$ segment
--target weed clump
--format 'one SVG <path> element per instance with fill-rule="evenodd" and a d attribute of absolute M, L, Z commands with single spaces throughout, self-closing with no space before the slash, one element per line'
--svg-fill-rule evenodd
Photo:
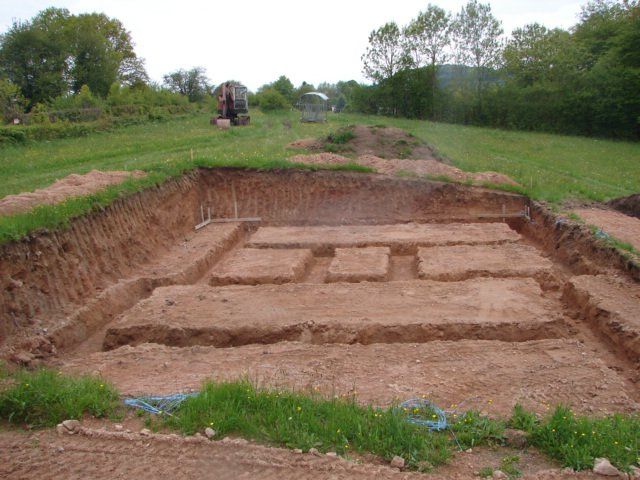
<path fill-rule="evenodd" d="M 551 457 L 576 470 L 591 469 L 595 458 L 604 457 L 610 460 L 616 467 L 624 469 L 640 461 L 640 416 L 636 414 L 632 415 L 616 414 L 600 418 L 577 416 L 568 407 L 558 406 L 549 418 L 539 419 L 533 414 L 525 411 L 517 405 L 509 422 L 511 426 L 524 430 L 529 434 L 529 442 Z"/>
<path fill-rule="evenodd" d="M 3 385 L 0 389 L 0 418 L 14 424 L 26 424 L 32 427 L 46 427 L 55 425 L 66 419 L 78 419 L 87 414 L 97 417 L 105 417 L 114 414 L 118 408 L 119 394 L 112 385 L 98 377 L 92 376 L 71 377 L 48 369 L 40 369 L 35 371 L 20 370 L 14 373 L 4 373 Z"/>
<path fill-rule="evenodd" d="M 352 127 L 344 127 L 339 129 L 335 132 L 330 133 L 327 137 L 327 142 L 337 145 L 344 145 L 355 138 L 355 134 Z"/>

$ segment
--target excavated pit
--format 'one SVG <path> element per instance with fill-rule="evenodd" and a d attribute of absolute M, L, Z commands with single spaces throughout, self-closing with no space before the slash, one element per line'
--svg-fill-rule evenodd
<path fill-rule="evenodd" d="M 201 170 L 116 202 L 104 210 L 73 221 L 67 230 L 37 233 L 26 239 L 0 247 L 0 328 L 2 356 L 21 363 L 53 363 L 71 372 L 99 372 L 127 393 L 166 393 L 195 388 L 206 377 L 225 379 L 246 375 L 267 384 L 345 393 L 356 387 L 363 401 L 382 404 L 426 393 L 444 405 L 470 399 L 469 406 L 505 415 L 517 401 L 541 412 L 551 403 L 565 402 L 586 413 L 637 410 L 639 300 L 636 268 L 595 242 L 584 228 L 556 219 L 551 212 L 519 195 L 467 186 L 371 174 L 319 171 L 255 171 L 229 168 Z M 194 227 L 209 210 L 214 221 L 196 231 Z"/>

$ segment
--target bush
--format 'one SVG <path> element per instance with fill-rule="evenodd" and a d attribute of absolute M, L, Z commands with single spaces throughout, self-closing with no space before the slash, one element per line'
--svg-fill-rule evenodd
<path fill-rule="evenodd" d="M 289 109 L 290 105 L 288 101 L 282 94 L 277 91 L 273 89 L 267 89 L 257 95 L 256 95 L 260 109 L 266 112 Z"/>
<path fill-rule="evenodd" d="M 19 144 L 26 143 L 27 139 L 26 133 L 24 129 L 19 127 L 0 127 L 0 145 L 15 144 Z"/>

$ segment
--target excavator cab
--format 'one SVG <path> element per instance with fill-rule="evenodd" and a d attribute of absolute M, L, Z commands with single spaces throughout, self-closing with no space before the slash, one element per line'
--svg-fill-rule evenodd
<path fill-rule="evenodd" d="M 248 125 L 250 121 L 248 106 L 248 89 L 244 85 L 228 82 L 221 85 L 216 89 L 218 101 L 218 116 L 211 118 L 211 124 L 222 126 L 226 128 L 230 125 Z"/>

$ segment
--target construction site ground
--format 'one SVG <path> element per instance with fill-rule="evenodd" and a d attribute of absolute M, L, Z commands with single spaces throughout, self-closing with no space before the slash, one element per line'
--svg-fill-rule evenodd
<path fill-rule="evenodd" d="M 214 215 L 231 220 L 197 229 L 200 203 L 222 192 L 213 188 L 204 196 L 175 195 L 175 205 L 158 213 L 158 218 L 178 218 L 187 201 L 191 214 L 173 237 L 138 236 L 120 249 L 152 247 L 144 258 L 101 257 L 94 271 L 78 269 L 67 275 L 60 264 L 39 280 L 51 293 L 56 282 L 88 289 L 99 275 L 108 279 L 83 299 L 57 305 L 14 295 L 14 312 L 48 309 L 59 316 L 37 316 L 29 328 L 40 336 L 17 338 L 8 354 L 75 374 L 96 373 L 113 383 L 124 396 L 196 391 L 205 379 L 226 380 L 247 378 L 263 386 L 354 396 L 362 403 L 385 407 L 423 394 L 445 409 L 477 410 L 493 417 L 508 417 L 516 403 L 542 415 L 558 404 L 570 405 L 579 414 L 601 415 L 616 412 L 637 412 L 640 406 L 640 286 L 626 274 L 595 259 L 589 259 L 590 271 L 564 258 L 529 232 L 545 228 L 541 219 L 503 206 L 527 201 L 508 194 L 491 204 L 494 193 L 486 193 L 488 216 L 462 219 L 454 209 L 448 222 L 445 209 L 434 213 L 435 222 L 426 221 L 420 209 L 412 220 L 403 213 L 405 202 L 391 203 L 378 219 L 369 214 L 370 201 L 356 208 L 343 197 L 336 214 L 336 189 L 317 190 L 328 206 L 322 215 L 312 201 L 285 190 L 270 220 L 264 206 L 247 195 L 262 181 L 258 171 L 243 191 L 238 180 Z M 115 432 L 111 422 L 87 421 L 84 433 L 61 437 L 50 431 L 27 433 L 12 430 L 0 432 L 0 475 L 9 478 L 139 478 L 207 476 L 253 478 L 419 478 L 419 473 L 400 472 L 379 460 L 319 457 L 235 440 L 216 441 L 157 435 L 141 438 L 139 420 L 131 416 L 125 432 Z M 435 471 L 429 478 L 473 478 L 479 468 L 509 454 L 486 447 L 457 453 L 451 464 Z M 567 478 L 560 466 L 531 449 L 520 453 L 525 478 Z M 16 267 L 5 270 L 16 293 L 29 281 Z M 304 224 L 293 205 L 302 205 L 316 215 Z M 422 185 L 397 179 L 399 193 Z M 462 198 L 486 194 L 461 185 Z M 240 217 L 259 217 L 260 221 L 234 221 L 233 202 Z M 453 187 L 435 186 L 434 198 Z M 591 473 L 579 473 L 575 478 L 589 478 Z"/>

